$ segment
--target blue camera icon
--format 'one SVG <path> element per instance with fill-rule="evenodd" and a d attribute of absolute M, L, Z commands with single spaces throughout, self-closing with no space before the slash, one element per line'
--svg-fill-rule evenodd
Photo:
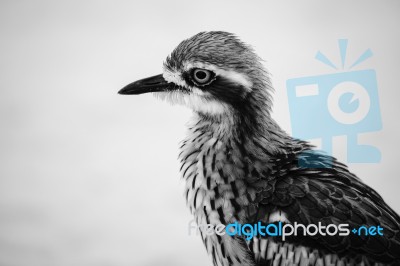
<path fill-rule="evenodd" d="M 357 141 L 357 134 L 378 131 L 382 129 L 376 74 L 373 69 L 365 70 L 345 72 L 297 78 L 287 80 L 287 90 L 292 130 L 293 137 L 304 139 L 321 139 L 322 149 L 329 154 L 332 154 L 332 137 L 346 135 L 347 137 L 347 161 L 351 163 L 375 163 L 380 162 L 381 156 L 380 151 L 375 147 L 368 145 L 359 145 Z"/>

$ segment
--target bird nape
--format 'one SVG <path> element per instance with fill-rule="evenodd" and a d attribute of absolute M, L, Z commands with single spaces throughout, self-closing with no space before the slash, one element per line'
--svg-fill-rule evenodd
<path fill-rule="evenodd" d="M 162 74 L 134 82 L 121 89 L 119 94 L 138 94 L 153 92 L 157 97 L 174 104 L 182 104 L 192 109 L 194 114 L 187 136 L 180 147 L 181 173 L 184 180 L 186 201 L 198 225 L 258 224 L 280 226 L 301 224 L 305 227 L 312 225 L 337 227 L 346 223 L 349 229 L 367 227 L 383 228 L 383 234 L 352 233 L 348 229 L 346 234 L 307 233 L 300 225 L 297 235 L 288 236 L 285 240 L 272 234 L 257 234 L 247 237 L 243 234 L 209 234 L 200 226 L 201 237 L 215 265 L 400 265 L 400 217 L 384 201 L 381 196 L 348 170 L 346 166 L 328 155 L 310 151 L 314 148 L 306 142 L 291 137 L 283 131 L 271 117 L 270 112 L 272 105 L 270 93 L 272 89 L 268 74 L 252 48 L 241 41 L 235 35 L 225 32 L 213 31 L 200 33 L 181 42 L 165 61 Z M 299 160 L 310 163 L 306 165 L 299 164 Z"/>

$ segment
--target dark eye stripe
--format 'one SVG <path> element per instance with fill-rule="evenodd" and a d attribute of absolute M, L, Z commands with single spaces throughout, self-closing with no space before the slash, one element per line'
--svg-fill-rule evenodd
<path fill-rule="evenodd" d="M 216 98 L 237 107 L 237 106 L 242 104 L 247 94 L 246 88 L 245 87 L 230 80 L 222 76 L 218 76 L 218 78 L 213 82 L 211 86 L 207 87 L 207 91 Z M 226 89 L 229 88 L 229 90 Z"/>

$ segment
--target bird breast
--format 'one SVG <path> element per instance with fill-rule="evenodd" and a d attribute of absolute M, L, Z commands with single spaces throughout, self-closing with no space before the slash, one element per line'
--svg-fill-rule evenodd
<path fill-rule="evenodd" d="M 187 204 L 194 215 L 197 224 L 202 225 L 210 224 L 214 226 L 221 224 L 225 225 L 234 221 L 243 221 L 245 218 L 245 207 L 249 202 L 246 196 L 246 188 L 244 180 L 243 162 L 235 159 L 238 155 L 231 151 L 231 147 L 220 138 L 211 132 L 203 131 L 197 128 L 192 128 L 187 138 L 182 144 L 180 156 L 181 162 L 181 172 L 182 176 L 185 181 L 185 192 Z M 222 236 L 205 234 L 201 231 L 205 229 L 201 226 L 199 226 L 200 233 L 207 250 L 213 256 L 215 265 L 254 265 L 248 259 L 242 245 L 233 238 L 227 235 Z"/>

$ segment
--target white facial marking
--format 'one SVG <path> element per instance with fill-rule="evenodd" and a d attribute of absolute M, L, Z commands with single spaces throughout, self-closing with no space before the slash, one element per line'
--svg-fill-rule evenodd
<path fill-rule="evenodd" d="M 189 86 L 181 76 L 179 72 L 168 70 L 170 69 L 164 68 L 163 74 L 163 78 L 168 82 L 173 83 L 177 85 L 182 87 L 189 88 Z"/>
<path fill-rule="evenodd" d="M 206 69 L 214 72 L 217 76 L 221 76 L 226 78 L 245 87 L 249 93 L 252 89 L 252 85 L 251 81 L 249 81 L 247 77 L 241 73 L 231 70 L 225 70 L 218 67 L 214 65 L 200 62 L 186 62 L 188 63 L 184 63 L 184 67 L 185 71 L 187 71 L 193 68 L 197 68 Z"/>
<path fill-rule="evenodd" d="M 173 91 L 169 92 L 160 92 L 154 93 L 155 96 L 172 104 L 177 104 L 186 106 L 198 112 L 205 114 L 216 115 L 225 113 L 228 108 L 225 104 L 211 98 L 208 98 L 202 95 L 200 95 L 194 92 L 187 93 L 179 91 Z"/>
<path fill-rule="evenodd" d="M 269 219 L 269 223 L 280 222 L 290 223 L 290 222 L 287 217 L 286 213 L 280 210 L 278 211 L 276 211 L 270 214 Z"/>
<path fill-rule="evenodd" d="M 178 104 L 186 106 L 200 113 L 213 115 L 222 114 L 228 110 L 228 106 L 225 103 L 215 100 L 213 96 L 208 92 L 187 84 L 179 71 L 164 67 L 163 77 L 167 81 L 175 84 L 181 87 L 188 89 L 188 92 L 183 92 L 178 90 L 166 92 L 158 92 L 153 95 L 172 104 Z M 243 74 L 230 70 L 221 69 L 214 65 L 199 62 L 189 63 L 184 64 L 184 71 L 187 71 L 193 68 L 200 68 L 212 71 L 218 76 L 222 76 L 233 82 L 242 85 L 249 93 L 251 90 L 252 84 Z"/>

